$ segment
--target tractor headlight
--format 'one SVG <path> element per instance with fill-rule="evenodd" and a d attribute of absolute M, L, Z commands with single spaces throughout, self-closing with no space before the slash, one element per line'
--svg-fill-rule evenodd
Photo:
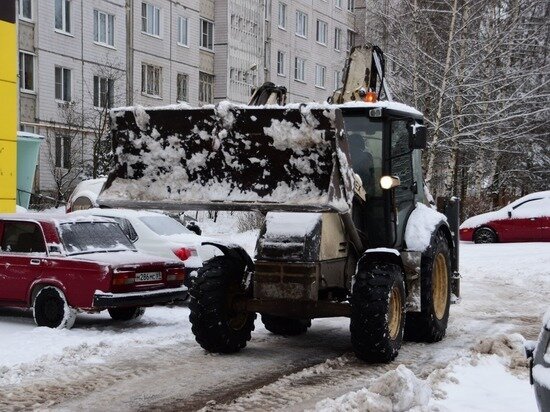
<path fill-rule="evenodd" d="M 395 176 L 382 176 L 380 179 L 380 185 L 382 189 L 387 190 L 396 187 L 400 185 L 400 181 L 399 177 Z"/>

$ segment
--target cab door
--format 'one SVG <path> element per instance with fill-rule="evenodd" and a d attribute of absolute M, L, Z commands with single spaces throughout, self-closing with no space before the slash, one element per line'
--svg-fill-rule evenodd
<path fill-rule="evenodd" d="M 390 134 L 389 162 L 391 175 L 399 177 L 400 181 L 400 185 L 393 189 L 393 201 L 396 214 L 396 223 L 397 227 L 396 234 L 395 245 L 400 246 L 403 242 L 405 224 L 416 203 L 414 203 L 417 185 L 414 179 L 412 156 L 412 151 L 409 144 L 409 132 L 407 126 L 409 119 L 398 119 L 392 121 L 391 125 Z"/>

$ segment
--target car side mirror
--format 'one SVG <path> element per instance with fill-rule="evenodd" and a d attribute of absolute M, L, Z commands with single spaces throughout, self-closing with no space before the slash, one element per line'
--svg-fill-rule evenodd
<path fill-rule="evenodd" d="M 51 255 L 61 255 L 62 253 L 62 251 L 60 247 L 56 245 L 49 245 L 48 248 L 48 253 Z"/>
<path fill-rule="evenodd" d="M 202 231 L 198 225 L 194 222 L 190 222 L 186 224 L 187 229 L 188 229 L 198 235 L 202 235 Z"/>
<path fill-rule="evenodd" d="M 427 145 L 427 127 L 415 121 L 408 123 L 407 127 L 409 134 L 409 145 L 410 149 L 425 149 Z"/>
<path fill-rule="evenodd" d="M 510 210 L 508 210 L 507 215 L 508 213 L 508 218 L 511 218 L 512 216 L 512 211 Z"/>

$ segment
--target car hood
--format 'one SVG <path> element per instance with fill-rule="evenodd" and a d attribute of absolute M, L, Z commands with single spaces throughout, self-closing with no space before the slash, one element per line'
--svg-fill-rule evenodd
<path fill-rule="evenodd" d="M 154 264 L 163 265 L 167 263 L 181 264 L 181 262 L 175 259 L 168 259 L 135 251 L 122 251 L 120 252 L 110 252 L 92 253 L 75 255 L 71 255 L 70 258 L 82 261 L 88 261 L 107 265 L 115 267 L 131 265 Z"/>
<path fill-rule="evenodd" d="M 460 229 L 475 228 L 494 220 L 500 220 L 508 218 L 506 210 L 500 208 L 500 210 L 489 212 L 474 216 L 465 220 L 460 226 Z"/>

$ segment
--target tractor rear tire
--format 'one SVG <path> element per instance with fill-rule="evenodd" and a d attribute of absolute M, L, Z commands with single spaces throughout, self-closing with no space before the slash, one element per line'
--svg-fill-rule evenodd
<path fill-rule="evenodd" d="M 381 262 L 370 262 L 356 273 L 351 299 L 351 318 L 350 327 L 352 346 L 357 357 L 369 363 L 388 363 L 396 357 L 401 346 L 405 321 L 405 289 L 403 273 L 400 267 L 396 264 Z"/>
<path fill-rule="evenodd" d="M 435 237 L 428 249 L 421 257 L 421 312 L 407 312 L 405 335 L 405 340 L 420 342 L 438 342 L 444 338 L 448 324 L 452 285 L 451 276 L 451 264 L 449 244 L 443 233 L 439 232 Z"/>
<path fill-rule="evenodd" d="M 289 318 L 277 316 L 266 314 L 262 314 L 261 319 L 266 329 L 272 333 L 277 335 L 290 336 L 296 336 L 305 333 L 311 325 L 311 319 L 299 319 Z"/>
<path fill-rule="evenodd" d="M 191 298 L 189 303 L 190 313 L 189 317 L 197 343 L 207 351 L 217 353 L 234 353 L 245 347 L 247 343 L 251 338 L 251 333 L 254 328 L 255 313 L 239 309 L 235 304 L 239 298 L 246 298 L 249 294 L 242 284 L 244 266 L 240 261 L 224 256 L 217 256 L 204 263 L 199 271 L 190 291 Z"/>

